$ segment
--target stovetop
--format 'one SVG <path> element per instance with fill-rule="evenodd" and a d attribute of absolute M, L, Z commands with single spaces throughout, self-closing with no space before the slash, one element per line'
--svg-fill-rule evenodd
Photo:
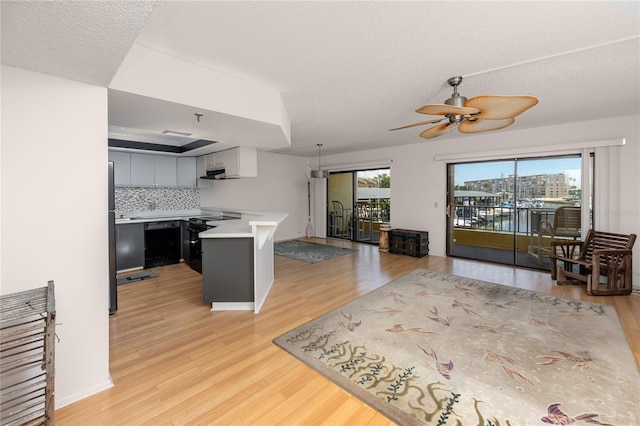
<path fill-rule="evenodd" d="M 203 225 L 208 221 L 213 219 L 209 217 L 193 217 L 188 219 L 191 224 L 199 224 Z"/>
<path fill-rule="evenodd" d="M 189 219 L 190 222 L 199 223 L 204 223 L 208 221 L 230 220 L 236 220 L 241 218 L 230 216 L 204 216 L 202 217 L 193 217 Z"/>

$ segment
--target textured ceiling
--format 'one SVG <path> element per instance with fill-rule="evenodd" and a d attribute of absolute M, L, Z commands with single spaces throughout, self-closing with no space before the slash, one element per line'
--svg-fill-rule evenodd
<path fill-rule="evenodd" d="M 458 91 L 468 97 L 486 94 L 531 94 L 541 99 L 539 104 L 516 119 L 516 123 L 505 131 L 640 113 L 640 2 L 607 1 L 603 2 L 472 1 L 466 2 L 422 1 L 292 2 L 160 2 L 154 6 L 143 2 L 120 2 L 2 3 L 2 63 L 107 86 L 133 41 L 145 47 L 279 90 L 291 121 L 292 146 L 278 151 L 309 156 L 317 154 L 316 143 L 324 143 L 323 153 L 336 153 L 425 141 L 417 136 L 424 126 L 389 133 L 390 128 L 436 117 L 414 113 L 416 108 L 428 103 L 442 103 L 452 92 L 445 80 L 458 74 L 465 77 Z M 474 138 L 457 132 L 440 138 Z"/>
<path fill-rule="evenodd" d="M 153 9 L 154 3 L 126 1 L 98 2 L 85 1 L 81 2 L 15 1 L 2 1 L 0 6 L 2 43 L 2 64 L 41 72 L 60 77 L 107 87 Z"/>

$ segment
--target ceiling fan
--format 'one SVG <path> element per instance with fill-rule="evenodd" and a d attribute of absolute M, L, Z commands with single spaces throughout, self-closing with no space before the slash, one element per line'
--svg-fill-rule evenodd
<path fill-rule="evenodd" d="M 416 112 L 424 114 L 444 116 L 439 119 L 423 121 L 392 129 L 391 131 L 429 124 L 444 122 L 421 132 L 419 136 L 426 139 L 434 138 L 441 135 L 457 126 L 459 131 L 463 133 L 476 133 L 501 129 L 509 126 L 515 122 L 514 118 L 538 103 L 538 99 L 534 96 L 524 95 L 519 96 L 497 95 L 483 95 L 468 99 L 458 93 L 457 88 L 462 81 L 462 76 L 448 78 L 448 84 L 453 87 L 454 91 L 451 97 L 442 104 L 431 104 L 420 107 Z"/>

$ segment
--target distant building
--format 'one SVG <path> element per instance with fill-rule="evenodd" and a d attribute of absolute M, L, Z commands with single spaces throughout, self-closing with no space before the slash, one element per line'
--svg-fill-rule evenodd
<path fill-rule="evenodd" d="M 502 199 L 517 200 L 541 198 L 544 199 L 560 199 L 569 197 L 570 182 L 569 175 L 562 173 L 557 174 L 545 174 L 526 176 L 517 176 L 514 189 L 514 174 L 507 177 L 494 178 L 481 180 L 469 181 L 464 182 L 465 189 L 472 191 L 484 191 L 496 194 L 502 194 Z M 513 195 L 517 189 L 515 197 Z"/>

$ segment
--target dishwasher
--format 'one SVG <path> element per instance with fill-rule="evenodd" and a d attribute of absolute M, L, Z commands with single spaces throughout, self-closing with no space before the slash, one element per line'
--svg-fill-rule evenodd
<path fill-rule="evenodd" d="M 178 263 L 181 258 L 181 221 L 161 221 L 159 222 L 151 222 L 145 223 L 144 229 L 145 249 L 145 259 L 144 268 L 148 268 Z"/>

